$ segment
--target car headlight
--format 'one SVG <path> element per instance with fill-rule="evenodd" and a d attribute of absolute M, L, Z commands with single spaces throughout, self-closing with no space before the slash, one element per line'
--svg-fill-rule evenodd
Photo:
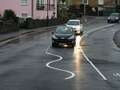
<path fill-rule="evenodd" d="M 73 35 L 67 39 L 71 39 L 70 40 L 75 38 L 75 36 Z"/>
<path fill-rule="evenodd" d="M 76 30 L 80 30 L 81 28 L 82 27 L 77 27 Z"/>
<path fill-rule="evenodd" d="M 117 16 L 115 19 L 119 19 Z"/>
<path fill-rule="evenodd" d="M 51 37 L 54 39 L 59 39 L 54 35 Z"/>
<path fill-rule="evenodd" d="M 110 17 L 107 18 L 110 19 Z"/>

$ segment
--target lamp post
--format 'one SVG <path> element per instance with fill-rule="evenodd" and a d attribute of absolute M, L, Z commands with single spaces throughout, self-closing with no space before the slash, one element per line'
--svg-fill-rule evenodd
<path fill-rule="evenodd" d="M 87 19 L 85 18 L 86 14 L 86 5 L 88 1 L 86 0 L 84 0 L 84 21 L 87 22 Z"/>
<path fill-rule="evenodd" d="M 47 27 L 49 23 L 49 2 L 48 4 L 49 0 L 47 0 L 47 17 L 46 15 L 47 23 Z"/>
<path fill-rule="evenodd" d="M 86 14 L 86 5 L 85 0 L 84 1 L 84 18 Z"/>

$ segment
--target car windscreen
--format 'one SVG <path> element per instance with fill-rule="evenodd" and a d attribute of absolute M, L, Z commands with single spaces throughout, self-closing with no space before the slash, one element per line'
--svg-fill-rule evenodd
<path fill-rule="evenodd" d="M 65 27 L 59 27 L 57 28 L 55 33 L 58 34 L 73 34 L 73 30 L 71 28 Z"/>
<path fill-rule="evenodd" d="M 67 24 L 70 25 L 79 25 L 80 24 L 79 21 L 68 21 Z"/>

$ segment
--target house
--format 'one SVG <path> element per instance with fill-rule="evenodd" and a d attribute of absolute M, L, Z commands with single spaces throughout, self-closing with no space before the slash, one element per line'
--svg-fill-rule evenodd
<path fill-rule="evenodd" d="M 120 13 L 120 0 L 66 0 L 68 7 L 70 6 L 74 6 L 74 8 L 78 9 L 79 12 L 84 13 L 84 9 L 85 11 L 84 6 L 85 5 L 87 13 L 86 11 L 87 16 L 88 15 L 99 15 L 98 11 L 99 13 L 99 11 L 104 13 L 102 14 L 104 15 L 108 15 L 112 12 L 116 12 L 116 7 L 117 5 L 119 10 L 118 10 Z"/>
<path fill-rule="evenodd" d="M 18 17 L 24 17 L 22 18 L 31 17 L 34 19 L 47 19 L 47 17 L 50 19 L 54 17 L 55 18 L 57 18 L 57 0 L 0 0 L 0 14 L 3 15 L 4 11 L 4 10 L 9 9 L 13 10 L 16 14 Z"/>
<path fill-rule="evenodd" d="M 88 5 L 94 8 L 95 7 L 97 7 L 97 15 L 99 11 L 102 11 L 104 13 L 102 14 L 106 16 L 107 15 L 108 15 L 113 12 L 116 12 L 116 8 L 119 4 L 120 6 L 120 0 L 86 0 L 88 1 Z"/>

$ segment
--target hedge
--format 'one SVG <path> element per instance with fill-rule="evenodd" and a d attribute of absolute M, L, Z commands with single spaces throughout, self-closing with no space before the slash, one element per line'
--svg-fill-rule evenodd
<path fill-rule="evenodd" d="M 7 21 L 2 21 L 0 24 L 0 33 L 5 33 L 17 31 L 19 30 L 19 28 L 18 24 L 17 24 L 12 20 L 5 20 Z"/>
<path fill-rule="evenodd" d="M 28 18 L 22 23 L 20 23 L 20 28 L 22 28 L 31 29 L 36 28 L 48 26 L 52 26 L 62 24 L 63 24 L 68 20 L 63 19 L 65 20 L 60 19 L 56 19 L 44 20 L 34 19 Z"/>

